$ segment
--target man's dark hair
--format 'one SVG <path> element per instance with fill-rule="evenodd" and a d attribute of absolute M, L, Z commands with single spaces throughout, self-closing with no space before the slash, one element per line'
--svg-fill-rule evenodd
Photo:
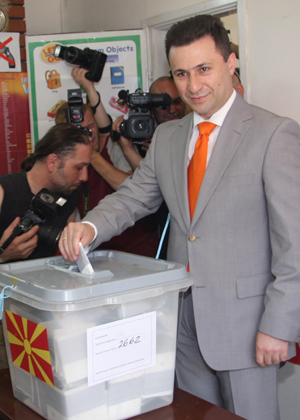
<path fill-rule="evenodd" d="M 231 47 L 227 32 L 222 22 L 219 18 L 209 15 L 197 15 L 197 16 L 180 21 L 174 24 L 167 32 L 165 40 L 165 49 L 167 58 L 169 61 L 169 53 L 172 46 L 177 47 L 189 45 L 198 40 L 206 36 L 210 36 L 214 40 L 217 50 L 221 53 L 226 63 L 231 52 Z"/>
<path fill-rule="evenodd" d="M 49 154 L 56 154 L 62 160 L 65 156 L 74 155 L 76 146 L 79 144 L 89 145 L 90 143 L 89 139 L 81 129 L 71 124 L 62 123 L 56 125 L 49 129 L 42 139 L 36 143 L 34 153 L 33 153 L 22 161 L 21 166 L 22 170 L 28 171 L 32 168 L 36 161 L 43 161 Z"/>

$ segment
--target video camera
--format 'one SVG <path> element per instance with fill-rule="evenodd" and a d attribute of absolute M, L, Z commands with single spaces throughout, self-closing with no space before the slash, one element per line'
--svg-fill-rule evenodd
<path fill-rule="evenodd" d="M 118 95 L 121 102 L 126 103 L 130 109 L 127 120 L 124 120 L 120 127 L 121 134 L 129 138 L 133 139 L 134 143 L 139 144 L 142 140 L 152 136 L 155 129 L 155 121 L 150 112 L 150 107 L 161 107 L 166 108 L 171 105 L 172 101 L 170 95 L 166 93 L 154 94 L 144 92 L 140 89 L 137 89 L 134 94 L 129 94 L 129 91 L 121 90 Z"/>
<path fill-rule="evenodd" d="M 9 238 L 4 243 L 0 249 L 1 253 L 5 250 L 16 237 L 28 231 L 36 225 L 40 225 L 39 229 L 37 233 L 38 237 L 38 242 L 40 245 L 44 245 L 51 249 L 56 250 L 62 230 L 54 226 L 46 225 L 46 221 L 51 220 L 55 215 L 57 208 L 61 207 L 66 203 L 66 199 L 50 192 L 47 188 L 42 188 L 32 199 L 29 210 L 25 214 L 20 221 Z"/>
<path fill-rule="evenodd" d="M 69 89 L 68 92 L 68 107 L 66 110 L 66 119 L 67 123 L 73 123 L 79 128 L 88 136 L 92 136 L 92 134 L 88 127 L 81 127 L 80 122 L 84 120 L 83 102 L 81 90 L 79 89 Z"/>
<path fill-rule="evenodd" d="M 54 49 L 53 55 L 56 57 L 64 60 L 71 64 L 79 65 L 80 67 L 88 70 L 85 76 L 87 79 L 93 82 L 97 82 L 101 79 L 107 57 L 107 55 L 99 51 L 94 50 L 87 48 L 82 50 L 73 46 L 67 47 L 57 44 Z"/>

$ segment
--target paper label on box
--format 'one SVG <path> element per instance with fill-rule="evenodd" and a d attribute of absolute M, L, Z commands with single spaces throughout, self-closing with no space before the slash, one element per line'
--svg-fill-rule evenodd
<path fill-rule="evenodd" d="M 145 314 L 110 323 L 87 329 L 88 370 L 88 385 L 91 386 L 125 375 L 154 366 L 156 363 L 156 311 Z"/>

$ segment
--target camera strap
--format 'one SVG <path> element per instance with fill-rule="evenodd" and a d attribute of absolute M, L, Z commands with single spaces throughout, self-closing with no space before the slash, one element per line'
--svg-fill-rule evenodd
<path fill-rule="evenodd" d="M 88 183 L 86 182 L 85 181 L 82 188 L 83 198 L 83 205 L 82 209 L 83 213 L 83 217 L 85 217 L 89 210 L 89 190 Z"/>
<path fill-rule="evenodd" d="M 13 232 L 3 244 L 0 248 L 0 255 L 4 252 L 14 239 L 21 234 L 22 230 L 22 226 L 18 226 L 20 225 L 16 226 Z"/>

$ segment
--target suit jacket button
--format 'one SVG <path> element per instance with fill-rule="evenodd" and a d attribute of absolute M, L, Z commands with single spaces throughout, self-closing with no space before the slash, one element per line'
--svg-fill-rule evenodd
<path fill-rule="evenodd" d="M 188 240 L 191 242 L 197 241 L 196 240 L 196 236 L 192 234 L 188 236 Z"/>

